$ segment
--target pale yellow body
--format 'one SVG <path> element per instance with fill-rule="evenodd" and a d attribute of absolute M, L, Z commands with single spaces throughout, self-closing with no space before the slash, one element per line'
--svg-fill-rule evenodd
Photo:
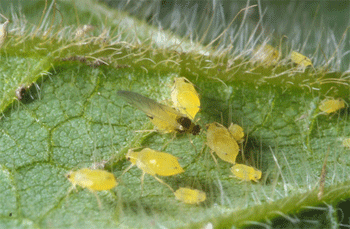
<path fill-rule="evenodd" d="M 198 112 L 200 109 L 200 101 L 199 96 L 192 83 L 184 77 L 174 78 L 174 85 L 172 89 L 171 97 L 175 107 L 180 113 L 185 114 L 189 119 L 193 120 L 195 116 Z"/>
<path fill-rule="evenodd" d="M 264 44 L 266 45 L 259 45 L 255 48 L 253 52 L 253 56 L 252 60 L 258 62 L 260 62 L 265 65 L 268 66 L 277 64 L 278 61 L 280 57 L 279 51 L 272 46 L 268 44 Z"/>
<path fill-rule="evenodd" d="M 84 168 L 77 171 L 70 171 L 66 176 L 68 180 L 72 183 L 74 188 L 78 185 L 91 191 L 96 191 L 109 190 L 113 188 L 117 185 L 117 183 L 113 174 L 104 170 L 95 169 L 97 170 L 95 170 L 87 168 Z"/>
<path fill-rule="evenodd" d="M 319 106 L 319 109 L 324 112 L 328 114 L 335 112 L 345 107 L 345 103 L 344 100 L 340 99 L 324 99 Z"/>
<path fill-rule="evenodd" d="M 230 163 L 235 164 L 236 162 L 236 158 L 239 152 L 239 147 L 236 140 L 234 138 L 228 129 L 222 125 L 218 123 L 214 122 L 215 123 L 208 124 L 207 127 L 207 144 L 211 150 L 212 150 L 217 154 L 219 158 Z"/>
<path fill-rule="evenodd" d="M 307 57 L 295 51 L 292 51 L 291 56 L 291 60 L 298 65 L 303 68 L 306 68 L 308 66 L 312 66 L 312 64 L 311 60 Z"/>
<path fill-rule="evenodd" d="M 133 166 L 135 165 L 143 171 L 141 179 L 141 187 L 143 184 L 144 176 L 146 173 L 151 175 L 160 182 L 165 185 L 173 191 L 171 187 L 160 179 L 154 175 L 167 176 L 171 176 L 185 172 L 181 166 L 178 161 L 178 158 L 170 154 L 153 150 L 148 148 L 146 148 L 138 152 L 135 152 L 131 150 L 126 154 L 126 158 L 132 163 L 123 173 L 123 174 L 127 171 Z"/>
<path fill-rule="evenodd" d="M 131 150 L 127 153 L 126 158 L 134 165 L 135 165 L 146 173 L 151 174 L 149 175 L 172 176 L 184 172 L 183 168 L 181 166 L 178 161 L 178 158 L 170 154 L 153 150 L 148 148 L 146 148 L 138 152 L 135 152 Z"/>
<path fill-rule="evenodd" d="M 244 141 L 243 137 L 244 139 L 244 132 L 242 127 L 236 124 L 231 123 L 228 129 L 233 137 L 238 143 L 242 143 Z"/>
<path fill-rule="evenodd" d="M 256 182 L 261 178 L 262 174 L 262 172 L 261 171 L 254 168 L 253 167 L 242 164 L 235 164 L 232 168 L 231 166 L 231 171 L 235 177 L 241 180 L 247 181 L 252 180 Z"/>
<path fill-rule="evenodd" d="M 184 188 L 179 188 L 174 194 L 176 198 L 177 199 L 187 204 L 198 204 L 206 200 L 206 196 L 205 192 L 196 189 Z"/>

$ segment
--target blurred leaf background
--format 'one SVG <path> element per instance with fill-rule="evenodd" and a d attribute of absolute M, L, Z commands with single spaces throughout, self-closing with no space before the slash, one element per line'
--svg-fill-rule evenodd
<path fill-rule="evenodd" d="M 349 3 L 342 0 L 333 5 L 328 1 L 313 2 L 291 1 L 276 2 L 186 1 L 11 1 L 0 1 L 1 12 L 10 19 L 8 38 L 1 48 L 0 103 L 0 181 L 1 193 L 0 222 L 1 228 L 176 228 L 199 228 L 210 223 L 216 228 L 243 227 L 291 227 L 324 228 L 349 226 L 350 213 L 347 209 L 349 194 L 349 150 L 341 145 L 342 140 L 350 136 L 348 107 L 332 115 L 321 114 L 318 105 L 326 97 L 342 98 L 349 103 L 349 31 Z M 173 77 L 185 76 L 196 86 L 201 98 L 202 107 L 197 122 L 204 128 L 200 136 L 193 136 L 138 132 L 153 128 L 143 113 L 128 105 L 115 94 L 118 89 L 135 91 L 170 106 L 170 94 Z M 191 187 L 207 192 L 207 201 L 200 205 L 189 206 L 177 201 L 169 190 L 147 175 L 142 197 L 140 187 L 141 170 L 134 168 L 120 178 L 121 172 L 130 164 L 123 158 L 128 149 L 142 146 L 164 151 L 177 156 L 186 173 L 163 179 L 174 188 Z M 237 162 L 253 166 L 263 171 L 263 178 L 257 183 L 240 181 L 230 177 L 229 164 L 221 161 L 215 164 L 205 144 L 205 124 L 215 121 L 228 125 L 233 121 L 242 126 L 248 136 Z M 107 163 L 105 168 L 118 178 L 119 184 L 115 189 L 98 193 L 103 209 L 98 208 L 96 197 L 87 190 L 79 188 L 77 192 L 68 192 L 71 185 L 64 176 L 68 171 Z M 267 66 L 251 63 L 252 51 L 257 45 L 267 43 L 279 48 L 284 58 L 280 66 Z M 315 67 L 300 71 L 287 60 L 291 50 L 296 50 L 311 58 Z M 329 150 L 324 194 L 318 199 L 321 170 Z M 94 30 L 78 35 L 84 25 L 94 25 Z M 20 102 L 15 95 L 21 87 L 25 92 Z"/>

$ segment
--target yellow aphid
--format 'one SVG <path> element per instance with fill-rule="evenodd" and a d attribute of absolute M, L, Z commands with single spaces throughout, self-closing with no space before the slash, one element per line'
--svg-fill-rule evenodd
<path fill-rule="evenodd" d="M 205 192 L 196 189 L 184 188 L 179 188 L 174 194 L 176 198 L 177 199 L 187 204 L 198 204 L 206 200 L 206 196 Z"/>
<path fill-rule="evenodd" d="M 252 60 L 258 62 L 260 62 L 267 66 L 278 64 L 277 63 L 280 57 L 279 51 L 270 45 L 268 44 L 264 44 L 266 45 L 259 45 L 255 48 L 253 52 L 253 56 Z"/>
<path fill-rule="evenodd" d="M 306 68 L 308 66 L 312 66 L 312 64 L 311 60 L 307 57 L 297 52 L 293 51 L 292 50 L 291 56 L 291 60 L 298 65 L 303 68 Z"/>
<path fill-rule="evenodd" d="M 231 171 L 236 178 L 246 181 L 252 180 L 256 182 L 261 178 L 262 172 L 259 170 L 253 168 L 253 167 L 242 164 L 237 164 L 232 167 L 231 166 Z"/>
<path fill-rule="evenodd" d="M 244 139 L 244 132 L 242 127 L 236 124 L 231 123 L 231 124 L 228 129 L 233 137 L 238 143 L 242 143 L 244 141 L 243 137 Z"/>
<path fill-rule="evenodd" d="M 113 174 L 104 170 L 95 169 L 97 170 L 95 170 L 87 168 L 84 168 L 77 171 L 70 171 L 66 176 L 68 180 L 72 183 L 74 188 L 78 185 L 91 191 L 96 191 L 109 190 L 113 188 L 117 185 L 117 182 Z"/>
<path fill-rule="evenodd" d="M 216 122 L 212 123 L 207 125 L 207 144 L 211 150 L 212 149 L 217 154 L 219 158 L 230 163 L 235 164 L 237 155 L 238 155 L 239 151 L 239 147 L 236 140 L 234 138 L 228 129 L 220 124 Z"/>
<path fill-rule="evenodd" d="M 342 142 L 342 145 L 345 147 L 350 148 L 350 138 L 346 138 L 348 139 L 344 139 Z"/>
<path fill-rule="evenodd" d="M 184 77 L 174 78 L 174 86 L 172 89 L 171 97 L 174 104 L 177 110 L 183 114 L 184 114 L 192 120 L 193 120 L 195 116 L 198 112 L 200 108 L 200 101 L 199 96 L 192 83 Z"/>
<path fill-rule="evenodd" d="M 128 91 L 119 91 L 116 93 L 129 103 L 144 112 L 150 119 L 153 124 L 161 131 L 165 133 L 175 132 L 182 133 L 191 133 L 196 136 L 200 131 L 200 125 L 194 125 L 190 119 L 183 114 L 168 106 L 159 103 L 153 100 L 143 96 L 137 93 Z"/>
<path fill-rule="evenodd" d="M 340 99 L 324 99 L 319 106 L 319 109 L 324 112 L 328 114 L 335 112 L 345 107 L 345 103 L 344 100 Z"/>
<path fill-rule="evenodd" d="M 2 16 L 6 21 L 2 24 L 0 24 L 0 48 L 6 40 L 8 32 L 7 29 L 8 31 L 8 25 L 10 22 L 4 15 L 0 14 L 0 16 Z"/>
<path fill-rule="evenodd" d="M 181 166 L 178 161 L 178 158 L 170 154 L 153 150 L 148 148 L 146 148 L 138 152 L 131 150 L 130 149 L 126 155 L 126 159 L 132 163 L 123 173 L 123 174 L 127 171 L 133 166 L 135 165 L 143 171 L 141 179 L 141 186 L 143 186 L 144 177 L 146 173 L 152 175 L 156 179 L 163 184 L 167 185 L 173 192 L 173 189 L 163 181 L 156 177 L 156 175 L 165 176 L 171 176 L 185 172 Z"/>

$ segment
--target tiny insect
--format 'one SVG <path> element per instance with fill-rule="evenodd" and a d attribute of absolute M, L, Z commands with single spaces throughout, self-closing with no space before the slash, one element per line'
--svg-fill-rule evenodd
<path fill-rule="evenodd" d="M 242 127 L 236 124 L 231 123 L 228 129 L 233 137 L 238 143 L 242 143 L 244 141 L 243 137 L 244 139 L 244 132 Z"/>
<path fill-rule="evenodd" d="M 168 133 L 172 132 L 185 133 L 191 133 L 195 135 L 199 134 L 200 130 L 200 125 L 194 125 L 190 119 L 183 114 L 168 106 L 159 103 L 153 100 L 143 96 L 137 93 L 129 91 L 119 91 L 116 93 L 129 103 L 142 111 L 149 117 L 151 121 L 161 132 Z"/>
<path fill-rule="evenodd" d="M 220 124 L 216 122 L 209 124 L 205 127 L 207 127 L 207 144 L 211 150 L 212 150 L 217 154 L 219 158 L 230 163 L 235 164 L 237 155 L 238 155 L 239 151 L 239 147 L 236 140 L 235 140 L 230 132 L 227 128 Z"/>
<path fill-rule="evenodd" d="M 26 93 L 27 89 L 25 85 L 22 85 L 18 87 L 15 92 L 16 96 L 19 101 L 22 100 Z"/>
<path fill-rule="evenodd" d="M 117 182 L 113 174 L 104 170 L 84 168 L 81 169 L 77 171 L 71 171 L 67 174 L 66 175 L 67 179 L 73 184 L 73 188 L 76 188 L 76 184 L 91 191 L 96 191 L 109 190 L 113 188 L 117 185 Z"/>
<path fill-rule="evenodd" d="M 123 174 L 135 165 L 144 172 L 141 177 L 141 187 L 143 187 L 143 183 L 145 174 L 149 174 L 155 178 L 156 180 L 165 185 L 173 192 L 175 191 L 167 184 L 155 175 L 166 176 L 171 176 L 185 172 L 181 166 L 178 161 L 178 158 L 170 154 L 153 150 L 149 148 L 146 148 L 138 152 L 134 152 L 131 148 L 126 155 L 126 159 L 132 163 L 123 173 Z"/>
<path fill-rule="evenodd" d="M 75 33 L 75 39 L 81 38 L 82 37 L 89 32 L 94 30 L 95 28 L 94 26 L 90 25 L 85 25 L 82 27 L 77 29 Z"/>
<path fill-rule="evenodd" d="M 206 193 L 202 191 L 196 189 L 184 188 L 179 188 L 174 194 L 176 198 L 177 199 L 187 204 L 198 204 L 206 200 Z"/>
<path fill-rule="evenodd" d="M 345 107 L 345 103 L 344 100 L 340 99 L 327 99 L 323 100 L 319 106 L 319 109 L 324 112 L 328 114 L 335 112 Z"/>
<path fill-rule="evenodd" d="M 0 48 L 6 40 L 8 33 L 8 24 L 10 23 L 9 19 L 4 16 L 5 15 L 0 14 L 6 21 L 2 24 L 0 24 Z"/>
<path fill-rule="evenodd" d="M 73 185 L 69 192 L 73 189 L 76 189 L 76 185 L 78 185 L 82 187 L 82 188 L 86 188 L 94 194 L 97 200 L 99 208 L 101 209 L 102 205 L 100 200 L 95 191 L 98 191 L 109 190 L 113 188 L 118 184 L 113 174 L 104 170 L 84 168 L 81 169 L 77 171 L 70 171 L 67 175 L 66 173 L 66 177 L 72 184 Z"/>
<path fill-rule="evenodd" d="M 232 168 L 231 166 L 231 171 L 235 177 L 241 180 L 247 181 L 252 180 L 256 182 L 261 178 L 262 173 L 261 171 L 254 168 L 253 167 L 242 164 L 235 164 Z"/>
<path fill-rule="evenodd" d="M 184 114 L 192 120 L 193 120 L 195 116 L 198 112 L 200 109 L 200 101 L 199 96 L 192 83 L 184 77 L 174 78 L 174 85 L 172 89 L 171 96 L 173 102 L 175 107 L 180 113 Z"/>
<path fill-rule="evenodd" d="M 298 65 L 302 68 L 304 69 L 308 66 L 312 66 L 312 64 L 311 60 L 307 57 L 303 55 L 300 53 L 293 51 L 292 50 L 291 57 L 292 62 L 293 62 Z"/>
<path fill-rule="evenodd" d="M 277 49 L 276 49 L 272 46 L 268 44 L 264 44 L 266 45 L 259 45 L 255 48 L 253 52 L 253 56 L 252 60 L 258 62 L 260 62 L 267 66 L 278 64 L 277 63 L 280 57 L 280 55 Z"/>
<path fill-rule="evenodd" d="M 342 142 L 342 146 L 349 148 L 350 148 L 350 138 L 346 138 L 348 139 L 344 139 Z"/>

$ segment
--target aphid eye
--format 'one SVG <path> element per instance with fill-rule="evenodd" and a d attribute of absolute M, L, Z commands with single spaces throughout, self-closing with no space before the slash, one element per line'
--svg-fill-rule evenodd
<path fill-rule="evenodd" d="M 131 158 L 130 157 L 126 157 L 126 158 L 129 162 Z"/>
<path fill-rule="evenodd" d="M 69 174 L 67 174 L 66 177 L 69 178 L 72 176 Z"/>

